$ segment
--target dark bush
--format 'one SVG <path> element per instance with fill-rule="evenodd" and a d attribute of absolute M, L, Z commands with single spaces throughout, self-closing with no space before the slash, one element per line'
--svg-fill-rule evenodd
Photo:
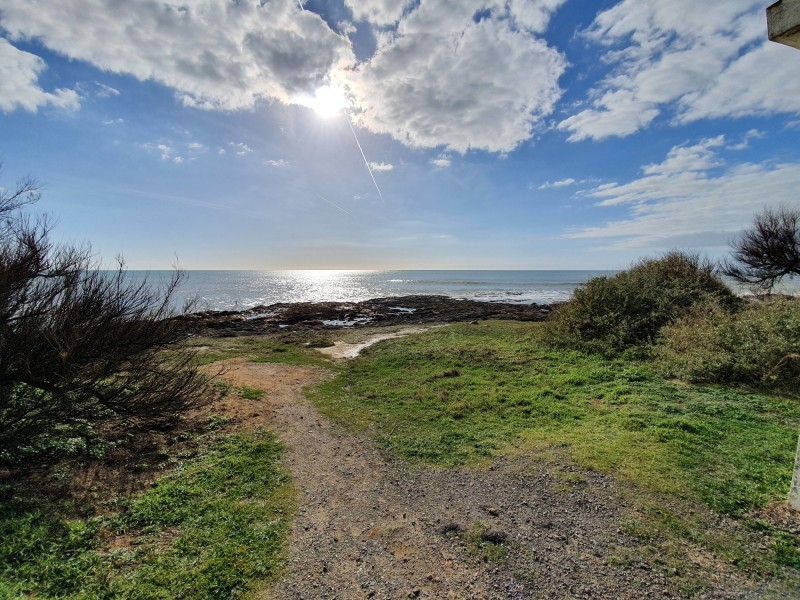
<path fill-rule="evenodd" d="M 713 300 L 721 306 L 732 308 L 740 302 L 735 295 L 714 273 L 714 265 L 697 256 L 673 251 L 660 258 L 641 260 L 629 269 L 612 276 L 594 278 L 576 290 L 572 299 L 555 311 L 548 325 L 549 338 L 556 344 L 593 351 L 613 352 L 649 343 L 655 339 L 661 327 L 684 315 L 696 304 Z"/>
<path fill-rule="evenodd" d="M 751 300 L 743 310 L 732 313 L 712 303 L 697 306 L 688 314 L 662 330 L 662 343 L 656 353 L 660 363 L 669 375 L 696 382 L 741 383 L 781 389 L 797 390 L 800 380 L 800 301 L 786 298 L 771 298 L 763 301 Z"/>
<path fill-rule="evenodd" d="M 180 278 L 177 274 L 163 290 L 153 290 L 147 283 L 131 284 L 122 267 L 111 273 L 98 271 L 88 248 L 55 245 L 49 240 L 50 225 L 46 219 L 28 217 L 19 209 L 39 199 L 34 183 L 27 179 L 12 192 L 0 192 L 0 467 L 20 468 L 54 457 L 97 450 L 108 440 L 121 438 L 143 428 L 163 428 L 174 422 L 186 409 L 200 401 L 204 379 L 192 365 L 192 353 L 179 349 L 165 353 L 186 336 L 185 322 L 172 318 L 171 298 Z"/>
<path fill-rule="evenodd" d="M 783 277 L 800 275 L 800 210 L 783 207 L 775 210 L 767 209 L 762 213 L 755 216 L 753 226 L 732 242 L 732 260 L 723 263 L 722 272 L 737 281 L 768 293 Z"/>

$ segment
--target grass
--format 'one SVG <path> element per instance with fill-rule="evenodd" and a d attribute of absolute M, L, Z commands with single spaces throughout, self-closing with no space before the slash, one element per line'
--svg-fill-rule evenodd
<path fill-rule="evenodd" d="M 197 349 L 197 360 L 202 366 L 226 359 L 246 357 L 255 362 L 284 364 L 306 366 L 330 366 L 330 360 L 315 349 L 332 344 L 328 336 L 319 332 L 289 332 L 259 336 L 245 336 L 225 338 L 194 338 L 187 343 L 188 347 Z"/>
<path fill-rule="evenodd" d="M 256 401 L 261 399 L 264 396 L 265 392 L 264 390 L 247 386 L 244 386 L 239 389 L 239 394 L 243 399 Z"/>
<path fill-rule="evenodd" d="M 749 516 L 770 504 L 784 501 L 789 487 L 800 418 L 798 397 L 773 395 L 719 386 L 695 386 L 666 381 L 645 363 L 553 348 L 542 340 L 541 325 L 505 322 L 487 322 L 476 325 L 457 325 L 374 346 L 312 395 L 324 413 L 357 428 L 367 430 L 396 454 L 410 460 L 448 466 L 480 463 L 506 452 L 533 454 L 555 452 L 584 468 L 609 473 L 631 486 L 642 510 L 642 522 L 659 536 L 685 539 L 765 570 L 798 565 L 800 543 L 797 537 Z M 708 510 L 743 519 L 749 528 L 767 527 L 773 543 L 766 553 L 748 548 L 746 540 L 716 539 L 709 520 L 694 522 L 682 508 L 697 503 Z M 759 555 L 751 561 L 746 555 L 751 550 Z"/>
<path fill-rule="evenodd" d="M 284 562 L 283 545 L 294 502 L 288 477 L 277 464 L 283 450 L 270 434 L 258 433 L 222 438 L 198 458 L 185 462 L 181 467 L 157 481 L 153 488 L 135 499 L 118 502 L 112 511 L 96 517 L 86 506 L 9 493 L 0 506 L 0 597 L 81 598 L 123 597 L 128 598 L 228 598 L 240 596 L 257 581 L 274 579 Z M 110 550 L 110 540 L 125 539 L 119 550 Z"/>

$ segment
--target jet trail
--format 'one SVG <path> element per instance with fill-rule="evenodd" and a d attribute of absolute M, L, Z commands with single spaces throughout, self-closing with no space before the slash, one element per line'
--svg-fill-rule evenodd
<path fill-rule="evenodd" d="M 383 203 L 384 199 L 378 185 L 373 173 L 372 169 L 367 159 L 360 143 L 358 139 L 354 128 L 351 121 L 350 114 L 345 110 L 345 115 L 348 123 L 354 136 L 355 140 L 363 158 L 368 171 L 374 184 L 380 198 Z"/>
<path fill-rule="evenodd" d="M 357 218 L 353 214 L 348 211 L 337 204 L 329 200 L 318 193 L 316 193 L 316 196 L 335 207 L 336 208 L 352 217 Z"/>
<path fill-rule="evenodd" d="M 344 110 L 347 121 L 353 134 L 354 138 L 363 158 L 368 171 L 375 187 L 382 202 L 385 202 L 372 170 L 361 145 L 351 121 L 350 115 L 348 111 Z M 301 11 L 305 12 L 305 9 L 302 4 L 301 0 L 296 0 Z M 320 196 L 324 200 L 335 206 L 341 210 L 346 211 L 340 207 Z"/>

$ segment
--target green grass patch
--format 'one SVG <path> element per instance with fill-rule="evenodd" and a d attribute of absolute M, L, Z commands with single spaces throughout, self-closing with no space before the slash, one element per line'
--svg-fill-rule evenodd
<path fill-rule="evenodd" d="M 478 325 L 457 325 L 375 345 L 311 395 L 323 412 L 356 428 L 368 430 L 400 457 L 440 465 L 476 464 L 504 452 L 557 452 L 585 468 L 612 474 L 645 494 L 643 498 L 682 503 L 698 502 L 715 511 L 738 517 L 784 499 L 789 487 L 800 418 L 799 398 L 718 386 L 693 386 L 663 380 L 647 363 L 553 348 L 543 340 L 540 324 L 489 321 Z M 712 540 L 710 532 L 690 536 L 688 526 L 666 523 L 654 513 L 644 517 L 659 536 L 693 538 L 705 546 L 736 546 L 738 542 Z M 773 557 L 777 563 L 793 565 L 799 545 L 797 536 L 777 537 Z"/>
<path fill-rule="evenodd" d="M 333 344 L 327 336 L 314 332 L 290 332 L 265 335 L 218 338 L 194 338 L 187 343 L 188 347 L 197 349 L 197 360 L 199 364 L 204 365 L 231 358 L 247 357 L 254 362 L 277 363 L 305 366 L 331 366 L 331 361 L 316 349 Z"/>
<path fill-rule="evenodd" d="M 83 598 L 119 597 L 130 598 L 230 598 L 239 596 L 258 582 L 272 580 L 282 568 L 284 543 L 293 506 L 293 493 L 287 474 L 277 465 L 283 450 L 270 434 L 261 433 L 252 435 L 238 435 L 222 439 L 198 459 L 187 462 L 158 481 L 154 487 L 137 498 L 120 504 L 115 513 L 98 517 L 81 511 L 76 505 L 14 496 L 0 504 L 0 597 Z M 109 551 L 110 540 L 124 535 L 129 540 L 119 550 Z"/>
<path fill-rule="evenodd" d="M 247 386 L 244 386 L 239 389 L 239 394 L 243 399 L 256 401 L 261 399 L 264 396 L 265 392 L 264 390 Z"/>

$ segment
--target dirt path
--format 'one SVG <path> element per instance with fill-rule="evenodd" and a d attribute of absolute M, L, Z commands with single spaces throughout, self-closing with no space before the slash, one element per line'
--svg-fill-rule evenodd
<path fill-rule="evenodd" d="M 274 586 L 256 597 L 272 599 L 441 598 L 673 598 L 682 597 L 665 575 L 636 562 L 634 544 L 619 528 L 626 509 L 615 493 L 613 481 L 595 473 L 575 473 L 573 479 L 555 475 L 544 464 L 534 468 L 518 459 L 502 460 L 490 469 L 417 469 L 387 458 L 369 442 L 347 433 L 322 416 L 302 394 L 302 388 L 329 377 L 325 369 L 250 363 L 240 359 L 228 362 L 225 378 L 237 387 L 245 385 L 266 390 L 266 397 L 259 402 L 230 399 L 225 410 L 244 426 L 265 426 L 277 433 L 288 449 L 285 461 L 299 492 L 299 507 L 290 534 L 290 562 L 283 578 Z M 482 537 L 503 544 L 495 547 L 495 554 L 505 552 L 505 560 L 486 561 L 471 541 Z M 635 556 L 624 565 L 614 564 L 626 551 Z M 706 594 L 706 598 L 735 596 Z M 525 573 L 524 581 L 512 573 Z"/>

